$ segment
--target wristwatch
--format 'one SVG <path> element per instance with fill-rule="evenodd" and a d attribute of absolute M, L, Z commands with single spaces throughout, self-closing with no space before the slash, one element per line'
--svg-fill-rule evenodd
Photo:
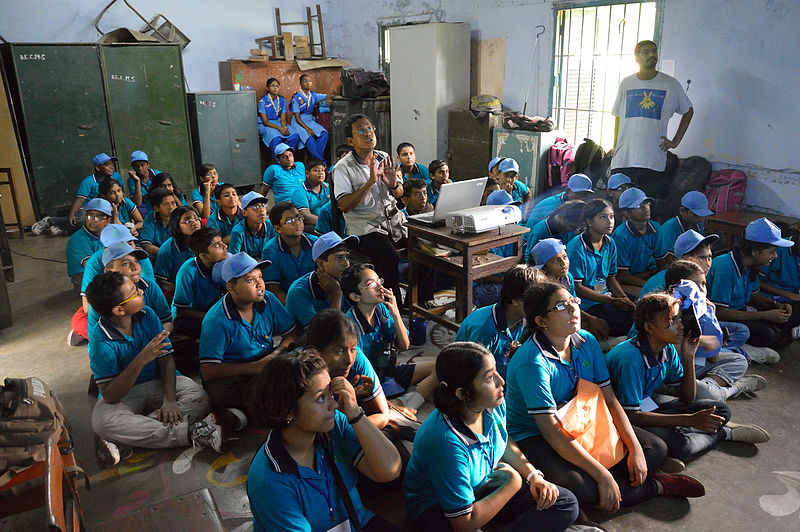
<path fill-rule="evenodd" d="M 536 475 L 540 475 L 543 479 L 544 477 L 543 473 L 539 470 L 535 468 L 530 472 L 526 478 L 526 482 L 530 483 L 531 478 Z"/>
<path fill-rule="evenodd" d="M 365 412 L 362 407 L 359 407 L 359 413 L 357 416 L 348 419 L 348 424 L 353 425 L 360 421 L 365 415 Z"/>

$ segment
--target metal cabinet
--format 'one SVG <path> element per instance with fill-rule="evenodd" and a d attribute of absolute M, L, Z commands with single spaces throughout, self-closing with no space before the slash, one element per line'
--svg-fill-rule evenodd
<path fill-rule="evenodd" d="M 512 130 L 496 127 L 492 131 L 492 156 L 512 157 L 518 162 L 520 169 L 519 179 L 526 183 L 530 188 L 535 197 L 544 191 L 547 172 L 548 151 L 557 137 L 565 135 L 559 131 L 539 132 L 516 129 Z"/>
<path fill-rule="evenodd" d="M 257 105 L 254 91 L 210 91 L 187 94 L 191 130 L 194 141 L 194 159 L 196 166 L 207 162 L 216 165 L 222 181 L 236 185 L 251 185 L 261 181 L 259 145 L 260 141 L 255 120 Z"/>

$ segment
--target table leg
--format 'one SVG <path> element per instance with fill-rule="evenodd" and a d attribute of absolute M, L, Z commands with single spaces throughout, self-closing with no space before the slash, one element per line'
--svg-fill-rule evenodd
<path fill-rule="evenodd" d="M 418 249 L 417 246 L 417 237 L 409 234 L 407 243 L 409 252 L 408 255 L 408 282 L 407 307 L 409 310 L 409 320 L 414 317 L 413 306 L 417 304 L 418 300 L 417 275 L 417 268 L 415 259 L 410 251 Z"/>
<path fill-rule="evenodd" d="M 474 254 L 471 247 L 467 247 L 463 254 L 464 259 L 463 268 L 464 275 L 459 280 L 457 284 L 457 291 L 456 322 L 462 322 L 472 309 L 473 301 L 473 292 L 472 294 L 473 278 L 472 267 Z M 460 287 L 460 295 L 458 288 Z"/>

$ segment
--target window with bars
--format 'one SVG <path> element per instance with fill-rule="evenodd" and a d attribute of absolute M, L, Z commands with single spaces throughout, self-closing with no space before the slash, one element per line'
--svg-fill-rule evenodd
<path fill-rule="evenodd" d="M 560 130 L 564 132 L 567 140 L 577 146 L 586 138 L 590 138 L 607 150 L 613 146 L 614 128 L 614 117 L 611 112 L 619 83 L 623 78 L 636 72 L 638 68 L 634 58 L 634 47 L 637 42 L 645 39 L 656 40 L 657 1 L 644 1 L 559 9 L 556 13 L 556 35 L 554 53 L 553 113 Z"/>

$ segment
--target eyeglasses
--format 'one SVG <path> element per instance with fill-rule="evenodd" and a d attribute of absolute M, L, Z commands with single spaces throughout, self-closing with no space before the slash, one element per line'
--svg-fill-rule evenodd
<path fill-rule="evenodd" d="M 265 203 L 258 203 L 254 205 L 250 204 L 247 208 L 248 208 L 256 210 L 266 210 L 267 208 L 267 204 Z"/>
<path fill-rule="evenodd" d="M 284 225 L 288 225 L 295 224 L 300 222 L 304 222 L 304 220 L 303 216 L 299 216 L 292 218 L 288 219 L 281 223 Z"/>
<path fill-rule="evenodd" d="M 110 219 L 110 216 L 102 214 L 87 214 L 86 217 L 88 220 L 103 221 Z"/>
<path fill-rule="evenodd" d="M 368 280 L 365 284 L 365 287 L 369 289 L 375 288 L 379 286 L 383 286 L 384 280 L 383 278 L 379 278 L 377 279 L 372 279 Z"/>
<path fill-rule="evenodd" d="M 570 305 L 578 307 L 581 303 L 581 299 L 576 297 L 575 297 L 568 300 L 559 302 L 551 308 L 547 309 L 545 313 L 548 313 L 556 310 L 560 312 L 566 310 Z"/>
<path fill-rule="evenodd" d="M 180 223 L 183 224 L 190 225 L 196 223 L 200 223 L 201 219 L 198 217 L 192 217 L 184 220 L 181 220 Z"/>
<path fill-rule="evenodd" d="M 366 126 L 368 127 L 358 129 L 356 130 L 357 134 L 361 135 L 365 135 L 367 133 L 371 133 L 375 132 L 375 130 L 373 126 Z"/>
<path fill-rule="evenodd" d="M 118 303 L 117 306 L 121 306 L 130 301 L 138 297 L 142 294 L 142 291 L 138 288 L 136 288 L 134 295 L 131 296 Z"/>

